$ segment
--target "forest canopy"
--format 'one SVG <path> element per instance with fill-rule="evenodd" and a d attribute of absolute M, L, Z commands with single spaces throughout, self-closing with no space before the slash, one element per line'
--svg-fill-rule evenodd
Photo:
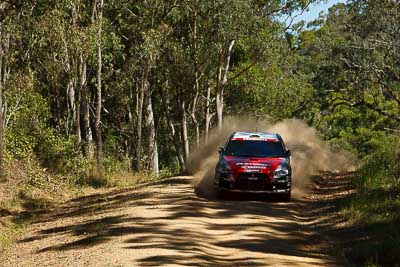
<path fill-rule="evenodd" d="M 399 5 L 396 1 L 354 0 L 333 6 L 328 13 L 307 24 L 291 24 L 293 16 L 318 1 L 305 0 L 267 1 L 249 0 L 179 1 L 147 0 L 143 1 L 99 0 L 27 1 L 7 0 L 0 3 L 0 58 L 1 152 L 1 164 L 10 159 L 22 159 L 34 156 L 45 166 L 57 171 L 77 174 L 92 163 L 102 166 L 120 166 L 131 171 L 149 170 L 157 175 L 161 169 L 171 174 L 182 171 L 192 151 L 201 143 L 207 140 L 211 127 L 221 128 L 226 115 L 267 116 L 273 121 L 289 118 L 299 118 L 316 127 L 324 138 L 353 152 L 362 158 L 371 152 L 371 140 L 397 131 L 400 120 L 399 19 Z"/>

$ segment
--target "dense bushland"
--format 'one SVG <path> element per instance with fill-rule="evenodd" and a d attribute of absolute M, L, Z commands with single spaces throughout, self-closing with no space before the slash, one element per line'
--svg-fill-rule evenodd
<path fill-rule="evenodd" d="M 58 194 L 58 187 L 80 190 L 88 185 L 97 187 L 129 185 L 183 172 L 188 159 L 199 144 L 207 140 L 211 127 L 222 127 L 225 115 L 244 115 L 276 121 L 287 118 L 300 118 L 316 129 L 335 148 L 345 149 L 356 155 L 362 163 L 354 181 L 357 192 L 342 209 L 352 224 L 362 226 L 369 231 L 370 241 L 353 247 L 348 257 L 354 252 L 359 263 L 387 264 L 397 262 L 399 206 L 400 52 L 399 35 L 400 7 L 397 1 L 353 0 L 333 7 L 316 21 L 291 25 L 291 17 L 317 0 L 272 1 L 159 1 L 98 0 L 28 1 L 5 0 L 0 3 L 0 163 L 3 198 L 0 208 L 3 215 L 14 211 L 9 208 L 37 210 L 50 207 Z"/>
<path fill-rule="evenodd" d="M 364 159 L 364 163 L 354 179 L 356 187 L 356 191 L 352 197 L 343 204 L 343 213 L 354 227 L 355 231 L 359 232 L 358 237 L 363 239 L 348 240 L 347 245 L 341 249 L 343 254 L 350 262 L 357 264 L 368 264 L 372 266 L 395 266 L 400 260 L 399 252 L 400 242 L 400 233 L 399 229 L 400 219 L 400 185 L 399 181 L 400 177 L 400 136 L 391 136 L 383 135 L 372 138 L 369 143 L 371 151 Z"/>

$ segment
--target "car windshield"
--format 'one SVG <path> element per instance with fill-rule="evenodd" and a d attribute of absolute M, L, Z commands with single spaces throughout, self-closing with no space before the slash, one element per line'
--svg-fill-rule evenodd
<path fill-rule="evenodd" d="M 258 157 L 285 157 L 284 150 L 280 142 L 271 142 L 259 140 L 231 140 L 226 147 L 224 154 L 229 156 Z"/>

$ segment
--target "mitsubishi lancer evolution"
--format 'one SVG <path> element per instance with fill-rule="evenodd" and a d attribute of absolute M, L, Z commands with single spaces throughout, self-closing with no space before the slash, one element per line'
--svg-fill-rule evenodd
<path fill-rule="evenodd" d="M 218 194 L 226 191 L 233 192 L 260 193 L 275 194 L 281 196 L 283 200 L 290 201 L 291 195 L 291 187 L 292 183 L 291 178 L 292 174 L 291 161 L 291 152 L 287 149 L 281 136 L 275 133 L 255 132 L 233 132 L 225 146 L 219 148 L 219 160 L 216 167 L 214 183 Z"/>

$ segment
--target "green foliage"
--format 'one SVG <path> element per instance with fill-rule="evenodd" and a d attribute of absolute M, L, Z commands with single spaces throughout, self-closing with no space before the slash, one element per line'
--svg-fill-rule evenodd
<path fill-rule="evenodd" d="M 326 140 L 337 140 L 333 142 L 341 142 L 361 158 L 366 156 L 375 151 L 375 147 L 372 146 L 370 141 L 374 138 L 380 138 L 384 139 L 385 133 L 397 128 L 399 124 L 396 122 L 385 116 L 380 115 L 374 111 L 362 106 L 358 107 L 350 107 L 346 105 L 340 105 L 341 101 L 332 101 L 331 105 L 334 106 L 333 111 L 326 110 L 322 113 L 326 113 L 318 120 L 313 121 Z M 343 97 L 338 93 L 332 94 L 331 99 L 335 99 Z"/>
<path fill-rule="evenodd" d="M 127 167 L 124 163 L 128 164 L 128 162 L 121 163 L 109 158 L 105 160 L 107 163 L 105 168 L 100 167 L 93 164 L 89 165 L 88 169 L 87 169 L 85 174 L 81 176 L 78 182 L 79 184 L 91 186 L 95 188 L 106 187 L 120 187 L 135 186 L 144 183 L 156 181 L 161 176 L 155 176 L 148 172 L 132 172 L 127 170 Z M 166 173 L 163 170 L 162 173 Z"/>
<path fill-rule="evenodd" d="M 183 103 L 191 143 L 195 143 L 196 133 L 193 126 L 199 126 L 201 136 L 205 128 L 205 107 L 209 107 L 210 115 L 216 112 L 215 102 L 220 75 L 229 67 L 224 85 L 225 112 L 230 115 L 247 114 L 280 119 L 296 117 L 305 119 L 315 125 L 331 143 L 357 152 L 362 159 L 374 150 L 369 141 L 384 134 L 384 128 L 398 128 L 399 124 L 380 111 L 388 112 L 395 117 L 399 115 L 398 94 L 399 84 L 396 80 L 398 52 L 396 44 L 398 29 L 394 26 L 398 16 L 398 4 L 386 3 L 380 8 L 379 1 L 353 1 L 349 4 L 336 4 L 326 17 L 322 17 L 299 33 L 285 32 L 283 24 L 276 17 L 289 14 L 315 1 L 300 0 L 294 1 L 211 1 L 174 3 L 166 1 L 110 1 L 105 5 L 101 41 L 98 36 L 99 25 L 92 1 L 70 1 L 27 3 L 17 7 L 1 26 L 5 33 L 11 33 L 11 46 L 4 62 L 12 70 L 4 87 L 8 121 L 5 133 L 6 152 L 12 157 L 22 159 L 36 153 L 45 166 L 56 172 L 79 177 L 88 170 L 86 130 L 83 119 L 83 103 L 89 103 L 89 127 L 93 128 L 96 96 L 97 50 L 100 43 L 103 56 L 102 80 L 103 90 L 102 129 L 104 144 L 104 171 L 112 173 L 118 170 L 125 171 L 134 157 L 138 123 L 142 125 L 142 144 L 138 151 L 148 154 L 148 130 L 146 124 L 146 102 L 142 108 L 144 118 L 139 118 L 139 96 L 142 91 L 152 98 L 161 166 L 168 173 L 176 172 L 181 167 Z M 83 140 L 80 144 L 74 135 L 77 122 L 74 109 L 79 107 L 80 128 Z M 230 65 L 226 66 L 228 45 L 235 39 Z M 206 99 L 206 90 L 210 86 L 210 99 Z M 368 64 L 368 60 L 375 62 L 375 70 Z M 16 112 L 9 112 L 18 102 Z M 387 21 L 377 18 L 386 15 Z M 381 27 L 389 30 L 381 34 Z M 210 125 L 216 124 L 214 115 Z M 382 39 L 388 42 L 373 42 Z M 178 144 L 172 147 L 171 140 Z M 148 161 L 148 155 L 141 158 Z"/>
<path fill-rule="evenodd" d="M 399 57 L 398 40 L 399 28 L 393 26 L 398 24 L 400 7 L 396 1 L 357 0 L 334 6 L 324 20 L 310 24 L 310 28 L 290 38 L 291 45 L 299 54 L 299 70 L 308 75 L 315 90 L 314 100 L 317 112 L 312 113 L 310 120 L 333 146 L 344 148 L 357 154 L 363 163 L 354 180 L 356 193 L 343 205 L 342 211 L 355 231 L 361 232 L 362 240 L 349 240 L 340 250 L 348 260 L 350 265 L 361 266 L 395 266 L 399 261 L 400 233 L 398 229 L 399 222 L 400 194 L 399 182 L 400 178 L 400 137 L 396 134 L 400 127 L 400 99 L 398 78 L 399 68 L 398 62 Z"/>
<path fill-rule="evenodd" d="M 267 68 L 256 67 L 243 76 L 234 83 L 231 88 L 232 92 L 228 97 L 227 104 L 233 108 L 232 114 L 244 113 L 251 114 L 256 114 L 260 115 L 265 114 L 276 120 L 287 118 L 300 117 L 301 113 L 306 110 L 314 94 L 314 89 L 309 83 L 307 78 L 300 74 L 294 75 L 289 71 L 284 71 L 278 64 L 280 63 L 275 63 Z"/>
<path fill-rule="evenodd" d="M 394 135 L 379 135 L 371 138 L 368 144 L 371 152 L 364 158 L 364 162 L 355 179 L 356 188 L 357 192 L 346 202 L 342 208 L 343 215 L 347 217 L 352 227 L 357 228 L 357 232 L 361 233 L 365 237 L 362 241 L 358 240 L 349 240 L 345 246 L 341 250 L 347 260 L 352 264 L 370 266 L 393 266 L 400 261 L 398 250 L 400 246 L 400 232 L 398 226 L 400 222 L 400 179 L 400 136 Z"/>
<path fill-rule="evenodd" d="M 33 137 L 25 133 L 20 131 L 20 129 L 11 128 L 7 128 L 5 132 L 5 136 L 4 143 L 6 151 L 11 155 L 11 157 L 18 159 L 23 159 L 29 157 L 33 152 L 33 150 L 35 146 L 35 141 Z"/>
<path fill-rule="evenodd" d="M 359 178 L 360 188 L 367 190 L 382 188 L 387 190 L 392 189 L 400 189 L 400 137 L 391 135 L 383 135 L 381 136 L 372 138 L 367 144 L 373 152 L 367 155 L 364 159 L 365 162 L 360 170 Z"/>
<path fill-rule="evenodd" d="M 76 142 L 75 138 L 66 138 L 62 135 L 53 131 L 52 129 L 45 129 L 40 132 L 37 144 L 35 147 L 35 151 L 42 162 L 44 166 L 62 174 L 71 175 L 77 179 L 85 174 L 88 164 L 87 160 L 82 156 L 79 150 L 76 146 Z"/>
<path fill-rule="evenodd" d="M 33 82 L 32 80 L 27 74 L 17 73 L 10 77 L 6 85 L 8 89 L 5 94 L 5 98 L 8 106 L 5 118 L 5 125 L 4 142 L 6 151 L 14 158 L 21 159 L 29 157 L 32 153 L 37 142 L 37 139 L 35 134 L 40 128 L 44 127 L 45 123 L 49 116 L 48 111 L 48 104 L 38 92 L 34 91 Z"/>

